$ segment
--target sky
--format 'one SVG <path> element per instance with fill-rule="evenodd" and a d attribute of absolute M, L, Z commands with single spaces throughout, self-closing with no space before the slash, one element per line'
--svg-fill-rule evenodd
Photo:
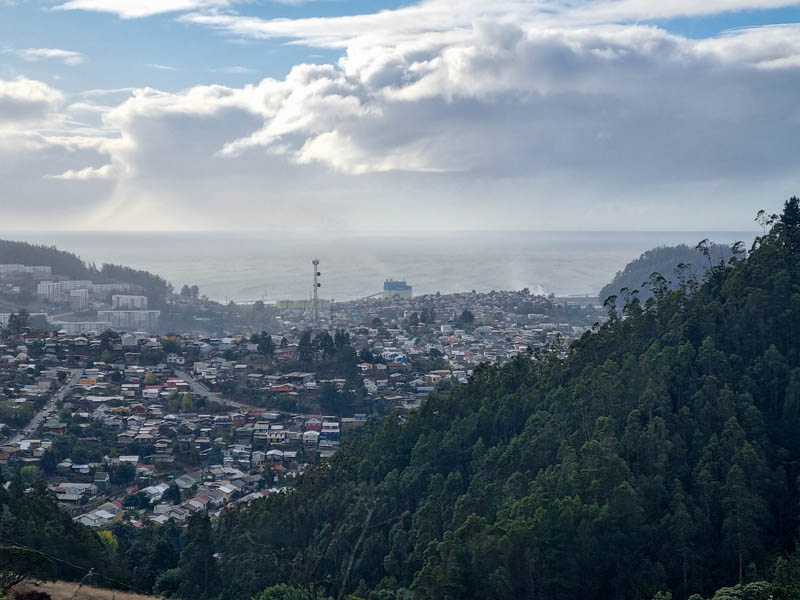
<path fill-rule="evenodd" d="M 800 0 L 420 0 L 0 0 L 0 231 L 69 230 L 437 231 L 446 230 L 741 230 L 751 228 L 758 209 L 777 212 L 785 199 L 800 192 Z"/>

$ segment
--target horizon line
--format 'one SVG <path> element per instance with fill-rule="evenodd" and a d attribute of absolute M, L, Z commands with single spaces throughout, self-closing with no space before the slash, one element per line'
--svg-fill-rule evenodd
<path fill-rule="evenodd" d="M 466 233 L 734 233 L 759 234 L 759 229 L 715 228 L 668 229 L 651 228 L 632 229 L 555 229 L 444 229 L 440 230 L 430 229 L 419 230 L 403 229 L 388 230 L 380 229 L 336 230 L 300 230 L 218 229 L 157 229 L 151 230 L 101 229 L 53 229 L 31 230 L 16 229 L 0 231 L 0 236 L 19 234 L 45 235 L 50 234 L 175 234 L 245 234 L 314 235 L 405 234 L 443 234 Z"/>

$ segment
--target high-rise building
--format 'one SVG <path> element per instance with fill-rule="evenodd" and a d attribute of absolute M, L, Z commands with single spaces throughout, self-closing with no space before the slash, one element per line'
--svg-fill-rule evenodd
<path fill-rule="evenodd" d="M 89 307 L 89 293 L 88 289 L 69 290 L 69 299 L 70 305 L 73 310 L 83 310 Z"/>

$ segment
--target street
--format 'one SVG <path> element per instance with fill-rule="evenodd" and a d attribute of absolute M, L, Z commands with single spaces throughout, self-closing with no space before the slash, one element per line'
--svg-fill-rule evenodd
<path fill-rule="evenodd" d="M 34 415 L 32 419 L 25 427 L 20 429 L 15 435 L 8 439 L 6 443 L 16 443 L 28 437 L 32 432 L 36 430 L 45 418 L 46 415 L 55 409 L 57 402 L 63 399 L 67 392 L 77 385 L 81 375 L 82 369 L 72 369 L 69 380 L 64 383 L 59 390 L 53 393 L 51 397 L 42 409 Z"/>
<path fill-rule="evenodd" d="M 254 407 L 250 405 L 224 398 L 220 395 L 210 390 L 198 382 L 186 372 L 181 370 L 176 369 L 175 374 L 190 385 L 191 390 L 193 393 L 207 397 L 215 402 L 237 408 L 245 409 Z"/>

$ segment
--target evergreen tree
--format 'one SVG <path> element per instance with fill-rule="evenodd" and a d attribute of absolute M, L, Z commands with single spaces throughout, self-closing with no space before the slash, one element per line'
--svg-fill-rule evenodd
<path fill-rule="evenodd" d="M 189 600 L 199 600 L 211 598 L 215 596 L 218 584 L 216 560 L 214 553 L 214 547 L 211 523 L 207 513 L 197 513 L 190 518 L 185 536 L 185 542 L 178 564 L 180 570 L 181 582 L 177 592 L 180 597 Z"/>

